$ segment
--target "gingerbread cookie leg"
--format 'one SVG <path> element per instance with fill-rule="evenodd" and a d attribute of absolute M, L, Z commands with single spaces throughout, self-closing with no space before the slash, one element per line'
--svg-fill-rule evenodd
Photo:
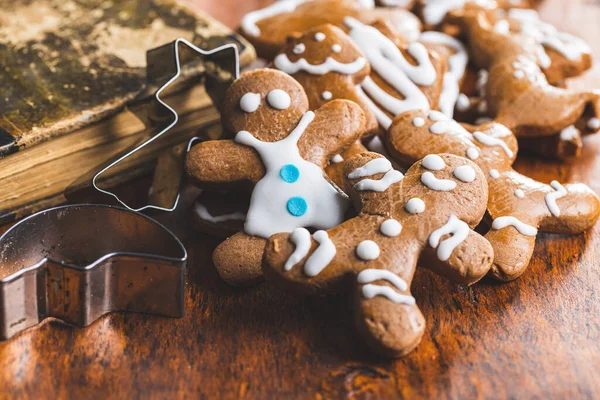
<path fill-rule="evenodd" d="M 213 254 L 213 262 L 219 274 L 225 282 L 231 285 L 238 286 L 249 286 L 257 283 L 263 281 L 263 276 L 261 268 L 261 261 L 266 242 L 263 238 L 248 235 L 243 232 L 238 232 L 220 244 L 215 250 Z"/>

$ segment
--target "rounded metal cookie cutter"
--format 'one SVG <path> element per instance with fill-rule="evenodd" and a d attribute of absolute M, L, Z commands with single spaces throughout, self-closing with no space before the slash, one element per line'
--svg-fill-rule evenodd
<path fill-rule="evenodd" d="M 21 331 L 37 324 L 49 317 L 55 317 L 69 324 L 83 327 L 89 325 L 101 316 L 112 311 L 126 311 L 148 313 L 171 317 L 182 317 L 184 309 L 185 266 L 188 254 L 181 242 L 165 227 L 145 215 L 118 207 L 99 205 L 72 205 L 49 209 L 33 215 L 21 221 L 0 237 L 0 340 L 6 340 Z"/>

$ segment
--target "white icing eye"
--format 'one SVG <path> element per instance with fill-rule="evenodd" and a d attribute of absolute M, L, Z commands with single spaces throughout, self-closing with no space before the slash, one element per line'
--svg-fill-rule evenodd
<path fill-rule="evenodd" d="M 306 48 L 304 44 L 302 43 L 298 43 L 300 44 L 295 45 L 293 49 L 293 53 L 296 54 L 302 54 L 305 50 Z"/>
<path fill-rule="evenodd" d="M 426 156 L 423 160 L 421 165 L 425 168 L 434 171 L 438 171 L 443 169 L 446 165 L 442 158 L 437 155 L 431 154 Z"/>
<path fill-rule="evenodd" d="M 240 106 L 243 111 L 247 113 L 251 113 L 257 110 L 260 105 L 261 98 L 260 94 L 250 92 L 243 95 L 240 100 Z"/>
<path fill-rule="evenodd" d="M 291 103 L 291 99 L 289 95 L 284 91 L 280 89 L 276 89 L 270 91 L 267 95 L 267 101 L 271 107 L 279 110 L 283 110 L 288 108 Z"/>
<path fill-rule="evenodd" d="M 332 98 L 332 93 L 329 91 L 326 91 L 322 92 L 321 96 L 323 100 L 331 100 Z"/>
<path fill-rule="evenodd" d="M 331 50 L 335 53 L 340 53 L 342 49 L 341 45 L 337 44 L 336 44 L 332 46 Z"/>
<path fill-rule="evenodd" d="M 384 235 L 390 237 L 394 237 L 398 236 L 401 232 L 402 230 L 402 226 L 397 220 L 393 219 L 389 219 L 385 221 L 380 225 L 380 232 Z"/>
<path fill-rule="evenodd" d="M 423 200 L 415 197 L 416 198 L 411 198 L 404 206 L 405 210 L 411 214 L 417 214 L 421 213 L 425 211 L 425 204 Z"/>
<path fill-rule="evenodd" d="M 323 41 L 325 38 L 326 37 L 324 33 L 320 32 L 319 32 L 315 34 L 314 39 L 318 42 Z"/>
<path fill-rule="evenodd" d="M 359 258 L 363 260 L 368 261 L 373 260 L 378 258 L 380 254 L 380 249 L 378 245 L 374 241 L 368 240 L 360 242 L 356 249 L 356 253 Z"/>
<path fill-rule="evenodd" d="M 467 183 L 473 182 L 475 179 L 476 175 L 475 171 L 472 167 L 467 165 L 463 165 L 456 168 L 453 173 L 454 176 L 461 181 Z"/>

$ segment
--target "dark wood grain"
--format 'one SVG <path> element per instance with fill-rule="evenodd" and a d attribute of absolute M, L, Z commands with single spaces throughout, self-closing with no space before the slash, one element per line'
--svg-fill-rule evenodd
<path fill-rule="evenodd" d="M 504 285 L 486 281 L 469 288 L 455 286 L 426 271 L 419 271 L 413 284 L 413 293 L 428 322 L 426 334 L 416 351 L 400 361 L 385 361 L 370 355 L 355 334 L 346 297 L 296 298 L 264 284 L 247 290 L 228 287 L 218 278 L 209 257 L 218 240 L 192 232 L 184 211 L 163 217 L 184 241 L 190 252 L 185 319 L 173 319 L 131 314 L 111 314 L 85 329 L 75 329 L 51 321 L 0 344 L 0 397 L 35 398 L 324 398 L 541 398 L 600 398 L 600 226 L 579 237 L 540 235 L 530 269 L 519 280 Z M 519 171 L 540 180 L 581 180 L 600 193 L 600 137 L 589 137 L 581 159 L 565 164 L 522 156 L 517 164 Z M 592 42 L 596 55 L 600 56 L 599 28 L 600 4 L 596 2 L 548 0 L 541 11 L 546 19 Z M 234 27 L 243 13 L 267 1 L 195 0 L 195 4 Z M 578 84 L 600 86 L 598 69 Z"/>

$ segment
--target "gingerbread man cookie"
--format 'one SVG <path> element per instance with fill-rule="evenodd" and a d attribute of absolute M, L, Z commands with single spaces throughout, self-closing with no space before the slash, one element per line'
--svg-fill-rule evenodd
<path fill-rule="evenodd" d="M 265 8 L 248 13 L 242 18 L 241 30 L 244 35 L 255 47 L 259 56 L 266 59 L 271 60 L 285 44 L 288 36 L 299 35 L 320 25 L 331 24 L 346 30 L 343 22 L 345 17 L 351 17 L 366 23 L 370 23 L 379 18 L 384 17 L 400 29 L 403 35 L 412 39 L 416 38 L 420 30 L 420 24 L 418 18 L 407 11 L 402 9 L 374 8 L 374 2 L 369 0 L 282 0 L 274 3 Z"/>
<path fill-rule="evenodd" d="M 348 160 L 344 169 L 345 187 L 359 211 L 359 215 L 328 231 L 317 231 L 312 235 L 305 229 L 296 229 L 292 233 L 278 234 L 270 238 L 266 247 L 263 265 L 266 277 L 282 287 L 299 292 L 320 294 L 326 292 L 347 290 L 350 283 L 356 298 L 355 320 L 359 331 L 373 349 L 384 356 L 397 357 L 407 354 L 419 344 L 425 328 L 425 321 L 409 289 L 418 263 L 458 283 L 471 284 L 482 278 L 489 270 L 493 257 L 493 250 L 488 242 L 473 230 L 485 213 L 488 189 L 486 179 L 481 170 L 469 160 L 452 155 L 431 155 L 411 167 L 403 177 L 400 172 L 393 170 L 389 161 L 376 153 L 365 153 Z"/>
<path fill-rule="evenodd" d="M 334 156 L 342 152 L 359 138 L 365 128 L 365 117 L 360 107 L 351 101 L 335 100 L 314 111 L 308 111 L 308 99 L 300 84 L 287 74 L 273 69 L 263 69 L 242 74 L 226 92 L 222 110 L 222 121 L 226 131 L 237 132 L 234 140 L 206 141 L 192 148 L 186 162 L 186 170 L 193 183 L 202 188 L 245 188 L 253 191 L 243 231 L 231 237 L 217 247 L 213 255 L 214 264 L 225 281 L 237 285 L 246 285 L 261 279 L 261 260 L 266 239 L 274 233 L 289 232 L 298 227 L 329 228 L 343 222 L 348 198 L 326 179 L 323 170 Z"/>
<path fill-rule="evenodd" d="M 374 114 L 370 110 L 366 103 L 357 93 L 356 85 L 362 82 L 370 73 L 370 66 L 363 54 L 344 32 L 339 28 L 330 24 L 325 24 L 309 30 L 299 37 L 290 37 L 273 62 L 274 67 L 294 77 L 304 88 L 308 96 L 310 109 L 317 109 L 327 102 L 336 99 L 345 99 L 353 101 L 361 106 L 367 118 L 367 132 L 375 133 L 378 128 L 378 124 Z"/>
<path fill-rule="evenodd" d="M 577 234 L 591 228 L 600 216 L 600 200 L 592 190 L 583 184 L 571 184 L 563 185 L 556 181 L 548 185 L 536 181 L 516 172 L 512 167 L 518 150 L 516 137 L 505 127 L 496 123 L 488 123 L 480 127 L 461 125 L 438 112 L 410 111 L 396 118 L 389 130 L 385 143 L 392 157 L 406 165 L 430 153 L 449 153 L 467 157 L 474 161 L 487 176 L 489 188 L 488 215 L 491 220 L 491 228 L 485 236 L 494 247 L 495 259 L 491 273 L 495 278 L 505 281 L 516 279 L 526 270 L 533 252 L 538 232 Z"/>
<path fill-rule="evenodd" d="M 586 125 L 590 119 L 597 119 L 600 115 L 600 94 L 595 91 L 576 91 L 563 89 L 550 85 L 540 65 L 547 65 L 549 58 L 540 45 L 539 39 L 531 35 L 513 35 L 501 29 L 495 29 L 484 10 L 474 7 L 467 10 L 453 12 L 451 20 L 461 25 L 467 36 L 472 59 L 479 67 L 488 71 L 488 77 L 484 90 L 484 109 L 493 120 L 506 126 L 518 137 L 529 137 L 552 136 L 571 126 L 579 123 Z"/>

